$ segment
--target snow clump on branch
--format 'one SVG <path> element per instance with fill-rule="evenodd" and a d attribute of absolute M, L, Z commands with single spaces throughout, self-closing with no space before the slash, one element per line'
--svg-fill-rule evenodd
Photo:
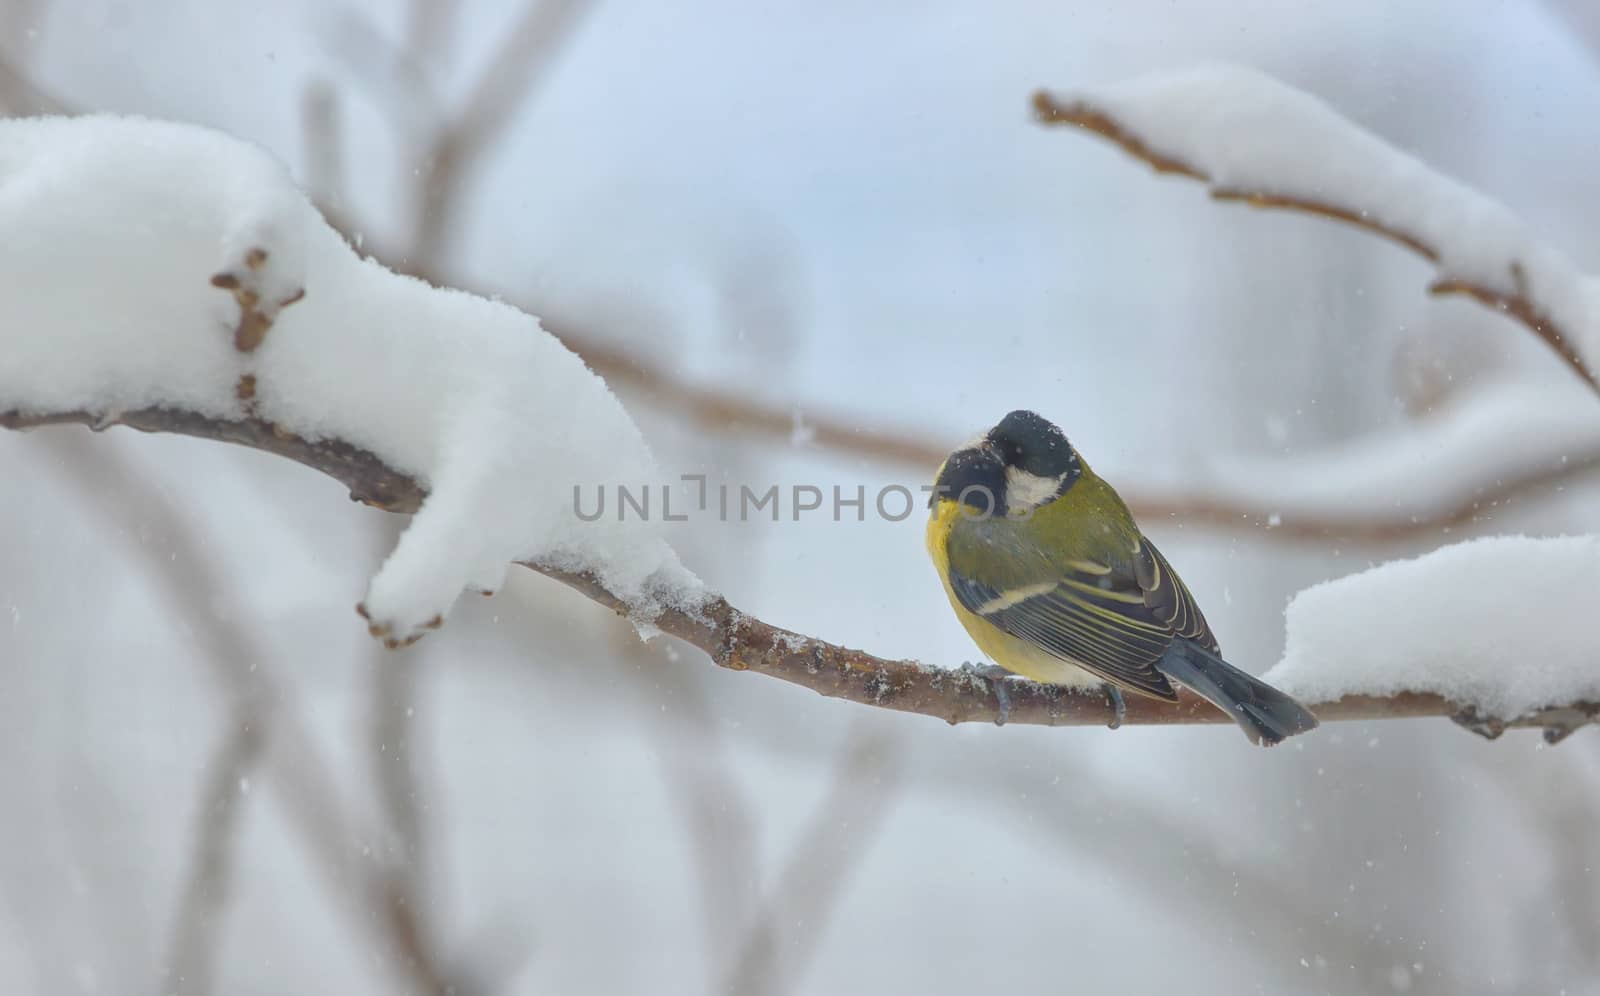
<path fill-rule="evenodd" d="M 530 316 L 508 305 L 402 276 L 358 255 L 322 217 L 275 159 L 250 144 L 209 129 L 128 116 L 0 120 L 0 411 L 31 415 L 82 412 L 112 425 L 123 412 L 162 407 L 218 420 L 256 419 L 311 441 L 341 441 L 369 452 L 430 490 L 423 506 L 369 587 L 363 606 L 375 636 L 397 646 L 440 624 L 463 589 L 500 589 L 510 561 L 526 560 L 591 572 L 638 615 L 649 618 L 654 592 L 694 592 L 698 587 L 651 521 L 582 521 L 573 513 L 574 486 L 660 480 L 641 433 L 603 381 Z"/>

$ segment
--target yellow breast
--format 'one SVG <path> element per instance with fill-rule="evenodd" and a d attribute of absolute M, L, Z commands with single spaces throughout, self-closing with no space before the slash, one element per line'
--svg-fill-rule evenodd
<path fill-rule="evenodd" d="M 984 655 L 1007 670 L 1043 682 L 1071 686 L 1088 687 L 1101 685 L 1102 681 L 1078 667 L 1007 633 L 961 605 L 949 582 L 948 540 L 951 530 L 961 518 L 961 505 L 955 501 L 941 498 L 931 512 L 925 535 L 926 545 L 955 614 Z"/>

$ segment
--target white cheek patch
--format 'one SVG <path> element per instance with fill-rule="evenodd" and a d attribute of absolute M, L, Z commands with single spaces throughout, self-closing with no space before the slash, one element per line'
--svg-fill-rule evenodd
<path fill-rule="evenodd" d="M 1056 497 L 1065 479 L 1065 474 L 1055 477 L 1041 477 L 1015 467 L 1008 467 L 1006 471 L 1006 502 L 1008 509 L 1015 511 L 1028 511 Z"/>

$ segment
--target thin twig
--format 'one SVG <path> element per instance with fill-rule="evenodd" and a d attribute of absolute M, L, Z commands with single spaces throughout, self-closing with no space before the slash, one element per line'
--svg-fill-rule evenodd
<path fill-rule="evenodd" d="M 407 50 L 420 56 L 431 52 L 439 62 L 449 52 L 454 36 L 455 21 L 451 15 L 455 13 L 455 0 L 410 0 L 407 6 L 407 27 L 405 33 Z"/>
<path fill-rule="evenodd" d="M 422 810 L 414 737 L 414 723 L 420 656 L 412 655 L 394 656 L 373 648 L 371 660 L 371 698 L 367 740 L 373 777 L 392 839 L 384 856 L 394 872 L 410 879 L 411 892 L 421 894 L 421 868 L 425 863 Z M 403 527 L 403 523 L 385 520 L 375 531 L 375 544 L 382 552 L 392 549 Z"/>
<path fill-rule="evenodd" d="M 753 821 L 747 799 L 732 771 L 731 755 L 718 735 L 715 711 L 687 669 L 681 665 L 665 666 L 653 659 L 648 661 L 660 699 L 671 706 L 667 709 L 650 709 L 650 728 L 661 744 L 658 754 L 663 780 L 685 826 L 685 836 L 698 876 L 707 965 L 716 964 L 739 925 L 745 922 L 755 901 L 758 869 Z M 629 657 L 641 662 L 650 649 L 628 638 Z"/>
<path fill-rule="evenodd" d="M 1218 185 L 1208 171 L 1160 148 L 1160 141 L 1135 133 L 1118 120 L 1115 114 L 1087 99 L 1061 101 L 1043 90 L 1033 96 L 1036 119 L 1046 125 L 1074 125 L 1106 138 L 1159 172 L 1189 177 L 1207 185 L 1217 200 L 1242 202 L 1255 207 L 1285 209 L 1341 221 L 1390 240 L 1437 264 L 1445 247 L 1431 245 L 1424 237 L 1385 222 L 1363 205 L 1255 189 L 1239 189 Z M 1531 297 L 1518 269 L 1513 263 L 1514 290 L 1508 293 L 1470 280 L 1440 278 L 1427 288 L 1434 295 L 1465 294 L 1494 311 L 1510 315 L 1529 329 L 1599 394 L 1600 379 L 1587 365 L 1568 330 L 1561 329 L 1551 317 L 1549 309 Z"/>
<path fill-rule="evenodd" d="M 421 866 L 424 861 L 422 819 L 413 740 L 413 703 L 416 692 L 418 658 L 410 654 L 399 659 L 375 649 L 372 674 L 372 714 L 369 729 L 369 745 L 375 783 L 379 791 L 393 840 L 387 859 L 397 872 L 412 880 L 414 892 L 420 892 Z"/>
<path fill-rule="evenodd" d="M 793 849 L 770 896 L 749 928 L 721 990 L 731 996 L 774 996 L 793 990 L 818 946 L 822 928 L 854 871 L 860 866 L 899 792 L 897 744 L 876 729 L 859 724 L 834 774 L 831 787 Z"/>
<path fill-rule="evenodd" d="M 534 94 L 539 75 L 546 71 L 567 42 L 572 31 L 592 5 L 592 0 L 534 0 L 528 3 L 481 76 L 473 86 L 458 118 L 448 129 L 455 135 L 454 143 L 462 154 L 474 157 L 500 135 L 516 110 Z"/>
<path fill-rule="evenodd" d="M 223 915 L 233 878 L 234 852 L 240 826 L 240 813 L 249 776 L 257 767 L 265 743 L 260 711 L 252 704 L 246 703 L 234 708 L 227 734 L 222 738 L 202 780 L 192 859 L 174 920 L 172 941 L 159 993 L 193 996 L 214 990 L 214 967 L 224 920 Z"/>
<path fill-rule="evenodd" d="M 305 184 L 311 196 L 336 227 L 344 228 L 338 222 L 348 209 L 346 175 L 339 95 L 323 81 L 316 81 L 306 87 L 301 100 L 302 145 L 305 158 Z"/>
<path fill-rule="evenodd" d="M 16 115 L 67 114 L 75 112 L 68 104 L 32 81 L 25 73 L 4 59 L 0 57 L 0 111 Z"/>
<path fill-rule="evenodd" d="M 416 185 L 417 199 L 409 265 L 421 273 L 435 269 L 459 212 L 460 202 L 484 152 L 494 144 L 517 109 L 531 97 L 540 74 L 552 63 L 588 5 L 590 0 L 534 0 L 527 5 L 478 80 L 472 86 L 463 108 L 434 134 L 422 162 Z"/>
<path fill-rule="evenodd" d="M 427 858 L 418 756 L 414 741 L 414 721 L 419 659 L 415 654 L 398 658 L 374 649 L 369 747 L 374 782 L 378 791 L 388 832 L 380 864 L 384 887 L 382 902 L 400 956 L 423 981 L 426 992 L 464 996 L 476 991 L 465 974 L 447 970 L 440 943 L 428 917 Z M 380 529 L 379 544 L 391 549 L 399 529 Z"/>

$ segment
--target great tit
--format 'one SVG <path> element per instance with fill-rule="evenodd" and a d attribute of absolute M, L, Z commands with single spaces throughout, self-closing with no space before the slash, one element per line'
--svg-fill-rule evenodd
<path fill-rule="evenodd" d="M 980 439 L 950 455 L 939 470 L 931 497 L 926 543 L 956 615 L 982 651 L 1005 670 L 1042 682 L 1072 686 L 1106 684 L 1120 710 L 1120 689 L 1160 699 L 1177 700 L 1173 682 L 1192 690 L 1230 715 L 1255 744 L 1270 745 L 1319 725 L 1315 717 L 1294 699 L 1227 663 L 1193 596 L 1156 547 L 1143 535 L 1116 490 L 1092 472 L 1057 426 L 1029 410 L 1013 411 Z"/>

